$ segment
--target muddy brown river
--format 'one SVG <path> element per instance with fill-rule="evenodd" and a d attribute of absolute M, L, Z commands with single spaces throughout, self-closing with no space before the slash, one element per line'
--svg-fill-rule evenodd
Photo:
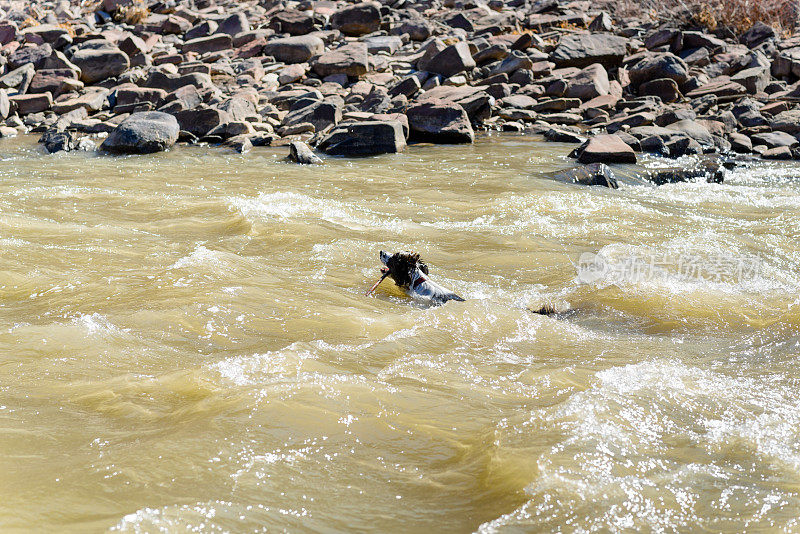
<path fill-rule="evenodd" d="M 786 532 L 800 532 L 800 166 L 765 163 L 730 171 L 724 184 L 688 183 L 652 187 L 634 178 L 638 168 L 620 169 L 621 189 L 573 186 L 546 179 L 542 173 L 570 167 L 569 147 L 511 134 L 480 137 L 473 146 L 411 146 L 405 154 L 358 159 L 327 159 L 323 166 L 305 167 L 284 162 L 286 148 L 256 149 L 245 155 L 204 147 L 177 148 L 164 154 L 116 158 L 79 153 L 45 156 L 33 136 L 0 140 L 0 525 L 2 531 L 83 532 Z M 409 297 L 386 280 L 370 298 L 363 294 L 378 277 L 378 250 L 417 250 L 429 264 L 432 278 L 467 299 L 435 307 Z M 546 303 L 563 312 L 549 317 L 531 312 Z"/>

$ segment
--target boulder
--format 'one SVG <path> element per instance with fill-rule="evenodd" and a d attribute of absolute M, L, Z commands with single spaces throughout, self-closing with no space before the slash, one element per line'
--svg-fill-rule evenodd
<path fill-rule="evenodd" d="M 142 112 L 132 114 L 120 123 L 118 127 L 109 135 L 101 145 L 101 149 L 109 152 L 121 154 L 144 154 L 157 152 L 165 150 L 174 145 L 178 138 L 179 132 L 179 124 L 174 116 L 159 112 Z"/>
<path fill-rule="evenodd" d="M 342 111 L 337 102 L 321 100 L 311 104 L 289 112 L 284 118 L 281 125 L 285 127 L 305 123 L 309 123 L 314 125 L 315 131 L 319 132 L 330 126 L 334 125 L 341 121 L 342 117 Z"/>
<path fill-rule="evenodd" d="M 311 35 L 303 35 L 268 41 L 264 48 L 264 54 L 273 57 L 278 61 L 285 63 L 294 64 L 306 62 L 314 56 L 322 54 L 325 48 L 324 43 L 319 37 Z"/>
<path fill-rule="evenodd" d="M 233 42 L 231 36 L 223 33 L 224 34 L 217 34 L 207 37 L 198 38 L 186 41 L 183 45 L 181 49 L 183 53 L 194 52 L 198 54 L 202 54 L 210 52 L 217 52 L 233 48 Z"/>
<path fill-rule="evenodd" d="M 76 51 L 70 60 L 81 69 L 81 81 L 91 85 L 106 79 L 119 76 L 126 71 L 130 66 L 129 56 L 121 50 L 115 47 L 105 47 L 96 49 L 90 48 L 84 48 Z"/>
<path fill-rule="evenodd" d="M 314 154 L 313 150 L 305 143 L 300 141 L 294 141 L 290 143 L 290 148 L 288 157 L 290 160 L 300 164 L 321 164 L 322 160 Z"/>
<path fill-rule="evenodd" d="M 723 167 L 720 164 L 711 162 L 701 162 L 693 167 L 672 167 L 649 170 L 644 174 L 644 178 L 657 185 L 663 185 L 668 183 L 691 182 L 701 179 L 709 183 L 723 183 L 725 172 Z"/>
<path fill-rule="evenodd" d="M 298 36 L 308 34 L 314 30 L 314 20 L 312 16 L 306 12 L 295 9 L 286 9 L 273 14 L 268 27 L 279 33 L 287 33 L 293 36 Z"/>
<path fill-rule="evenodd" d="M 381 28 L 381 4 L 378 2 L 365 2 L 349 6 L 334 12 L 330 19 L 332 27 L 349 36 L 359 36 L 375 32 Z"/>
<path fill-rule="evenodd" d="M 231 15 L 218 24 L 217 33 L 230 35 L 231 37 L 241 33 L 250 31 L 250 25 L 248 20 L 244 13 L 240 12 Z"/>
<path fill-rule="evenodd" d="M 204 137 L 212 130 L 220 125 L 232 121 L 229 113 L 220 110 L 211 108 L 202 108 L 180 111 L 175 115 L 181 130 L 188 132 L 198 138 Z"/>
<path fill-rule="evenodd" d="M 753 94 L 764 90 L 771 80 L 770 71 L 769 67 L 754 67 L 741 70 L 730 78 L 731 82 L 740 84 L 745 87 L 748 93 Z"/>
<path fill-rule="evenodd" d="M 15 108 L 19 115 L 25 115 L 33 113 L 38 113 L 50 109 L 53 103 L 52 94 L 48 92 L 43 93 L 26 95 L 16 95 L 9 97 L 9 101 Z"/>
<path fill-rule="evenodd" d="M 410 132 L 409 136 L 411 140 L 426 141 L 437 143 L 472 143 L 474 139 L 474 133 L 467 114 L 461 105 L 440 100 L 433 100 L 410 106 L 406 113 L 408 120 Z"/>
<path fill-rule="evenodd" d="M 670 78 L 661 78 L 642 83 L 639 87 L 639 94 L 645 96 L 656 96 L 660 98 L 662 102 L 669 103 L 675 102 L 681 99 L 682 95 L 676 81 Z"/>
<path fill-rule="evenodd" d="M 386 153 L 395 153 L 403 151 L 406 146 L 405 137 L 402 124 L 398 121 L 364 121 L 343 123 L 337 126 L 321 141 L 318 147 L 329 155 L 354 156 L 365 156 Z"/>
<path fill-rule="evenodd" d="M 608 75 L 606 69 L 597 62 L 584 68 L 577 74 L 566 79 L 567 86 L 563 96 L 570 98 L 576 98 L 584 101 L 588 101 L 599 96 L 608 94 L 610 89 Z"/>
<path fill-rule="evenodd" d="M 605 34 L 569 34 L 562 37 L 550 58 L 558 67 L 577 67 L 582 68 L 598 62 L 608 69 L 619 66 L 627 52 L 628 39 L 623 37 Z"/>
<path fill-rule="evenodd" d="M 461 72 L 468 71 L 475 67 L 475 62 L 470 54 L 469 47 L 466 42 L 459 42 L 446 48 L 434 56 L 427 65 L 426 70 L 443 76 L 447 78 Z"/>
<path fill-rule="evenodd" d="M 697 141 L 700 145 L 707 146 L 714 146 L 714 140 L 711 134 L 706 127 L 696 121 L 684 119 L 670 124 L 665 127 L 669 131 L 677 132 Z"/>
<path fill-rule="evenodd" d="M 784 146 L 793 146 L 798 144 L 798 140 L 792 135 L 785 132 L 777 131 L 773 132 L 767 132 L 751 135 L 752 145 L 765 145 L 769 148 L 774 148 Z"/>
<path fill-rule="evenodd" d="M 319 56 L 312 64 L 312 70 L 319 76 L 324 77 L 336 74 L 346 74 L 347 76 L 356 77 L 366 74 L 368 67 L 368 55 L 366 43 L 361 42 L 357 42 L 348 44 Z"/>
<path fill-rule="evenodd" d="M 644 83 L 653 80 L 667 78 L 674 80 L 679 86 L 684 84 L 689 79 L 688 68 L 686 64 L 683 60 L 671 53 L 665 53 L 661 54 L 653 55 L 644 58 L 630 68 L 628 74 L 632 86 L 638 88 Z"/>
<path fill-rule="evenodd" d="M 740 36 L 739 42 L 750 48 L 753 48 L 770 39 L 774 39 L 776 36 L 775 30 L 770 26 L 760 21 L 754 24 L 750 29 Z"/>
<path fill-rule="evenodd" d="M 594 163 L 636 163 L 636 156 L 632 148 L 622 140 L 619 136 L 611 134 L 601 134 L 591 138 L 581 145 L 573 154 L 577 156 L 578 161 L 585 164 Z"/>
<path fill-rule="evenodd" d="M 794 109 L 779 113 L 774 117 L 770 123 L 772 130 L 785 132 L 793 135 L 800 134 L 800 109 Z"/>
<path fill-rule="evenodd" d="M 38 46 L 26 46 L 19 48 L 8 55 L 8 67 L 13 70 L 27 64 L 32 64 L 35 69 L 41 68 L 43 62 L 53 54 L 53 49 L 49 44 L 45 43 Z"/>
<path fill-rule="evenodd" d="M 74 147 L 74 140 L 72 134 L 67 131 L 62 131 L 54 129 L 48 129 L 42 136 L 39 141 L 50 154 L 63 151 L 71 151 Z"/>

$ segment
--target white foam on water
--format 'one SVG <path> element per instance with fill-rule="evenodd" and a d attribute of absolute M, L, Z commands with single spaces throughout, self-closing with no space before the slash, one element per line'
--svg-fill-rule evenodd
<path fill-rule="evenodd" d="M 244 217 L 251 218 L 273 220 L 286 220 L 298 218 L 318 218 L 356 230 L 362 230 L 378 228 L 389 231 L 399 232 L 409 227 L 409 223 L 400 219 L 375 212 L 357 205 L 353 205 L 338 201 L 313 197 L 302 193 L 292 192 L 276 192 L 272 193 L 262 193 L 255 197 L 230 197 L 226 200 L 231 207 L 241 212 Z"/>
<path fill-rule="evenodd" d="M 537 459 L 538 473 L 526 490 L 532 498 L 517 510 L 482 525 L 478 532 L 499 532 L 508 527 L 545 530 L 548 525 L 569 523 L 579 532 L 625 529 L 671 532 L 676 528 L 705 525 L 713 530 L 714 521 L 724 521 L 725 516 L 755 524 L 771 517 L 785 517 L 799 501 L 794 489 L 800 480 L 800 398 L 792 382 L 779 375 L 753 378 L 730 375 L 668 359 L 650 360 L 599 371 L 589 389 L 576 393 L 560 405 L 534 412 L 530 420 L 515 430 L 523 435 L 543 428 L 559 428 L 563 436 Z M 780 485 L 762 475 L 768 471 L 786 482 Z M 766 503 L 755 508 L 748 503 Z"/>

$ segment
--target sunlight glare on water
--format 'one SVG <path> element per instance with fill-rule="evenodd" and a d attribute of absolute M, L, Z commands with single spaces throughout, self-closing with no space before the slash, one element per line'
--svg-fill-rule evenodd
<path fill-rule="evenodd" d="M 44 156 L 32 137 L 2 141 L 0 176 L 0 451 L 0 530 L 169 532 L 277 531 L 528 532 L 687 531 L 798 531 L 800 502 L 800 297 L 800 166 L 769 164 L 729 171 L 724 184 L 690 183 L 654 187 L 626 179 L 619 190 L 564 185 L 540 174 L 569 167 L 568 147 L 510 134 L 481 137 L 472 146 L 411 146 L 406 153 L 361 159 L 327 159 L 322 167 L 286 163 L 285 148 L 255 149 L 246 156 L 204 147 L 182 147 L 157 155 L 113 158 L 79 153 Z M 673 270 L 655 278 L 580 283 L 574 264 L 586 252 L 603 255 L 612 267 L 636 255 L 758 258 L 759 271 L 746 278 L 688 279 Z M 363 293 L 378 278 L 378 250 L 417 250 L 430 265 L 432 278 L 468 299 L 433 308 L 411 299 L 387 280 L 371 298 Z M 564 303 L 570 310 L 553 318 L 530 312 L 544 303 Z"/>

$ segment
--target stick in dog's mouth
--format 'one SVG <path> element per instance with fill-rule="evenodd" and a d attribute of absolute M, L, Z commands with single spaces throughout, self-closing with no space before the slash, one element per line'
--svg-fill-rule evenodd
<path fill-rule="evenodd" d="M 380 279 L 366 292 L 365 296 L 369 296 L 378 286 L 385 278 L 389 276 L 390 272 L 390 270 L 386 267 L 382 267 L 384 268 L 381 268 L 382 275 Z"/>

